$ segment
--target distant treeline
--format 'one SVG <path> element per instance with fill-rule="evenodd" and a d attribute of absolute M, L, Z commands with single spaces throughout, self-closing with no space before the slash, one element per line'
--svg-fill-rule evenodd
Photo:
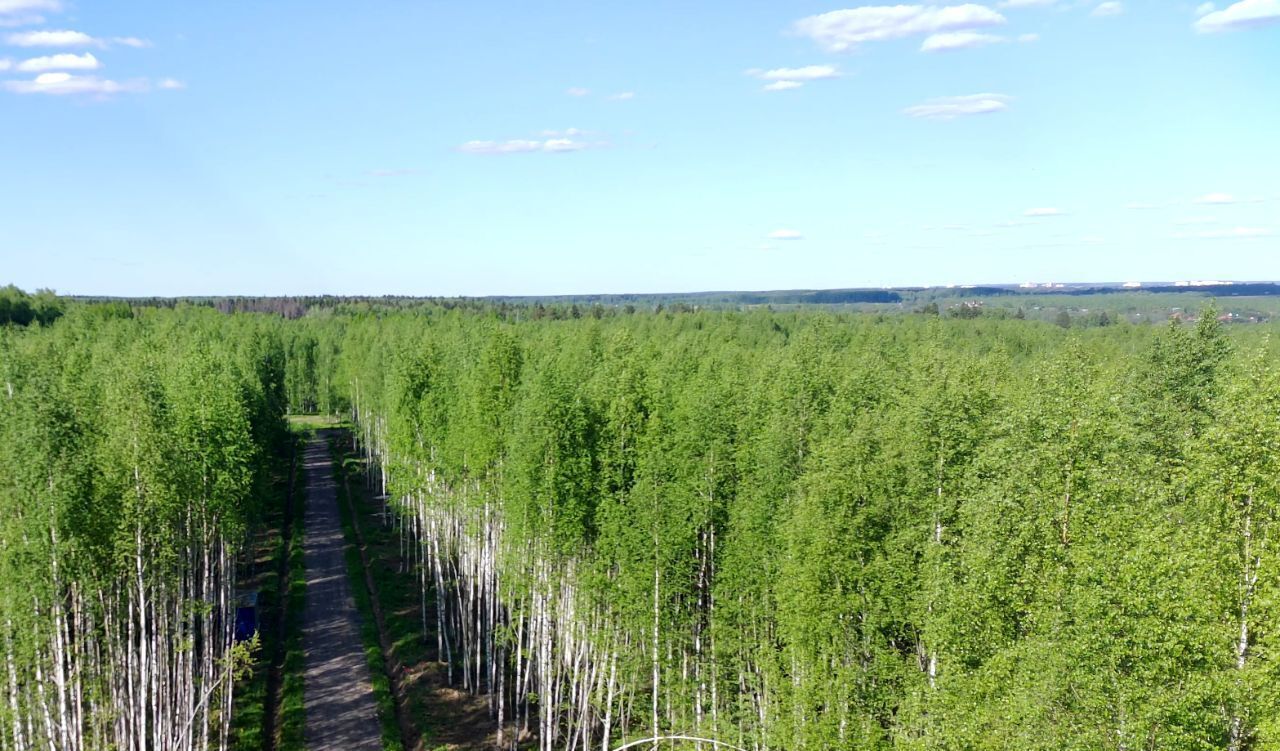
<path fill-rule="evenodd" d="M 238 296 L 114 298 L 89 296 L 71 298 L 82 302 L 120 301 L 136 307 L 174 308 L 183 305 L 211 307 L 225 313 L 257 312 L 275 314 L 287 319 L 298 319 L 316 310 L 350 313 L 366 310 L 393 310 L 426 306 L 453 309 L 496 311 L 502 318 L 526 318 L 531 308 L 533 318 L 575 318 L 641 310 L 685 312 L 702 309 L 811 305 L 837 306 L 878 305 L 920 306 L 935 301 L 1000 297 L 1011 298 L 1056 295 L 1064 296 L 1186 294 L 1198 297 L 1280 297 L 1280 283 L 1242 283 L 1229 285 L 1150 286 L 1139 289 L 1100 285 L 1085 288 L 1027 289 L 995 285 L 964 287 L 851 288 L 847 289 L 631 294 L 597 294 L 542 296 L 441 297 L 313 295 L 297 296 Z"/>

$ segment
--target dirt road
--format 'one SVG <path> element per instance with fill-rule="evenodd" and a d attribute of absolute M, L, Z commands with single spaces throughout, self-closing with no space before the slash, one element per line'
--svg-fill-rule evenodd
<path fill-rule="evenodd" d="M 359 617 L 352 595 L 343 553 L 344 542 L 340 521 L 337 492 L 328 445 L 328 431 L 320 431 L 307 444 L 303 458 L 306 492 L 304 523 L 304 556 L 307 584 L 303 629 L 305 660 L 305 740 L 308 751 L 378 751 L 381 747 L 381 730 L 359 629 Z"/>

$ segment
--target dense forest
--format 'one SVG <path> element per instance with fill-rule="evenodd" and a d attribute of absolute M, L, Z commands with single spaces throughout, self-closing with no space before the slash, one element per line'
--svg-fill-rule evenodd
<path fill-rule="evenodd" d="M 236 554 L 258 513 L 265 467 L 283 431 L 284 347 L 269 321 L 190 309 L 177 313 L 133 312 L 126 306 L 75 306 L 52 325 L 0 328 L 0 641 L 0 750 L 30 749 L 148 751 L 227 748 L 236 655 L 232 647 Z"/>
<path fill-rule="evenodd" d="M 669 732 L 693 733 L 753 749 L 1139 749 L 1280 748 L 1276 557 L 1280 388 L 1273 349 L 1258 327 L 1225 332 L 1211 309 L 1195 323 L 1068 330 L 1039 322 L 791 313 L 692 313 L 513 323 L 457 311 L 425 311 L 302 319 L 288 341 L 308 365 L 290 370 L 290 402 L 351 411 L 404 527 L 424 593 L 424 618 L 461 686 L 487 695 L 506 744 L 535 734 L 542 749 L 610 748 L 622 740 Z"/>
<path fill-rule="evenodd" d="M 237 545 L 255 516 L 255 490 L 285 411 L 348 414 L 396 518 L 421 595 L 423 625 L 459 687 L 486 696 L 503 746 L 605 750 L 667 732 L 714 738 L 745 749 L 1280 749 L 1280 561 L 1280 372 L 1266 326 L 1224 328 L 1210 309 L 1193 324 L 1068 328 L 1031 320 L 791 311 L 671 311 L 518 320 L 483 307 L 325 310 L 294 319 L 202 309 L 136 310 L 74 304 L 54 323 L 0 331 L 0 634 L 6 659 L 0 710 L 0 749 L 179 749 L 212 747 L 225 738 L 230 642 L 225 611 Z"/>

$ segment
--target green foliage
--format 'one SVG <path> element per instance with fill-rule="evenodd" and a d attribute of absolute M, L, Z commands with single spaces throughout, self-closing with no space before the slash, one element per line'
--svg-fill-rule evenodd
<path fill-rule="evenodd" d="M 54 325 L 0 331 L 1 426 L 0 593 L 16 658 L 32 665 L 43 648 L 27 635 L 44 621 L 25 604 L 30 592 L 51 601 L 50 559 L 83 582 L 116 582 L 134 558 L 140 521 L 156 577 L 179 577 L 187 552 L 209 542 L 183 521 L 197 508 L 231 540 L 254 524 L 266 457 L 285 411 L 349 412 L 362 450 L 401 518 L 402 541 L 445 640 L 440 653 L 473 691 L 493 688 L 482 667 L 506 678 L 507 706 L 545 716 L 556 746 L 599 746 L 607 716 L 614 740 L 653 730 L 697 730 L 748 748 L 833 749 L 1280 749 L 1279 568 L 1273 562 L 1280 515 L 1280 375 L 1264 327 L 1223 327 L 1211 307 L 1193 324 L 1144 325 L 1063 306 L 1017 314 L 973 307 L 962 314 L 883 316 L 805 312 L 664 310 L 611 315 L 602 309 L 421 306 L 397 312 L 355 306 L 286 322 L 184 309 L 117 319 L 76 307 Z"/>
<path fill-rule="evenodd" d="M 681 730 L 715 721 L 718 737 L 787 748 L 1210 748 L 1227 744 L 1234 716 L 1257 745 L 1276 737 L 1272 615 L 1280 572 L 1262 563 L 1250 603 L 1245 668 L 1236 667 L 1242 597 L 1244 500 L 1251 496 L 1253 546 L 1271 533 L 1270 439 L 1280 394 L 1269 358 L 1245 367 L 1209 308 L 1194 326 L 1137 327 L 1098 312 L 1064 319 L 1069 331 L 1013 316 L 876 318 L 799 312 L 660 312 L 610 317 L 547 316 L 511 325 L 479 313 L 427 309 L 379 318 L 335 316 L 345 338 L 332 378 L 338 398 L 359 402 L 360 430 L 370 455 L 382 461 L 392 496 L 425 496 L 427 510 L 482 538 L 482 519 L 502 519 L 503 639 L 510 639 L 549 570 L 583 611 L 592 654 L 603 660 L 621 643 L 617 671 L 625 678 L 611 711 L 646 729 L 655 668 L 662 728 Z M 589 716 L 601 723 L 608 697 L 596 672 Z"/>
<path fill-rule="evenodd" d="M 269 364 L 284 362 L 267 320 L 248 317 L 228 319 L 206 310 L 150 311 L 141 316 L 96 313 L 94 307 L 75 307 L 66 317 L 53 315 L 50 301 L 37 294 L 35 325 L 0 333 L 0 644 L 12 660 L 11 680 L 1 685 L 0 747 L 23 747 L 21 723 L 49 715 L 39 691 L 66 706 L 70 692 L 91 698 L 98 710 L 56 715 L 58 736 L 82 736 L 90 748 L 114 747 L 148 715 L 169 724 L 151 729 L 176 744 L 191 735 L 226 738 L 234 651 L 216 635 L 228 626 L 234 604 L 234 559 L 267 509 L 270 471 L 282 423 L 275 393 L 280 376 Z M 126 685 L 137 685 L 144 666 L 201 700 L 179 706 L 157 690 L 127 700 Z M 128 701 L 152 703 L 119 723 L 111 720 Z"/>
<path fill-rule="evenodd" d="M 63 301 L 50 290 L 40 290 L 32 296 L 11 284 L 0 289 L 0 326 L 10 325 L 27 326 L 32 324 L 47 325 L 63 315 L 64 309 Z"/>

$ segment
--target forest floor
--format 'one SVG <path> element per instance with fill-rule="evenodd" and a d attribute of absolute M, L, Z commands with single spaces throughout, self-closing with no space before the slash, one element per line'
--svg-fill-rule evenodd
<path fill-rule="evenodd" d="M 309 751 L 381 751 L 382 732 L 370 676 L 361 644 L 359 620 L 347 572 L 337 490 L 329 447 L 329 431 L 318 431 L 306 444 L 303 463 L 307 496 L 304 519 L 304 555 L 307 583 L 303 628 L 305 671 L 305 745 Z"/>
<path fill-rule="evenodd" d="M 423 627 L 421 591 L 417 576 L 402 556 L 400 536 L 382 502 L 366 484 L 364 474 L 352 474 L 349 485 L 367 583 L 371 591 L 376 620 L 408 751 L 488 751 L 497 747 L 495 725 L 489 713 L 487 698 L 449 686 L 447 664 L 437 655 L 434 617 L 428 618 L 426 632 Z M 426 607 L 434 609 L 434 602 L 429 600 Z"/>

